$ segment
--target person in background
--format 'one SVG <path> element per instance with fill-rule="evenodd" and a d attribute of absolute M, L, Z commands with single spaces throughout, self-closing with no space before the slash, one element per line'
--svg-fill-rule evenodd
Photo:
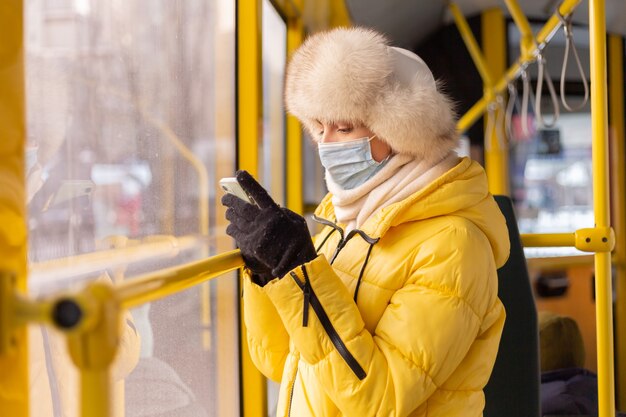
<path fill-rule="evenodd" d="M 538 312 L 540 344 L 541 378 L 541 405 L 542 415 L 598 415 L 597 376 L 590 371 L 584 368 L 585 358 L 585 350 L 581 333 L 577 324 L 571 317 L 559 315 L 548 311 Z"/>
<path fill-rule="evenodd" d="M 506 313 L 497 295 L 497 270 L 509 256 L 509 240 L 505 220 L 488 190 L 485 172 L 477 162 L 456 155 L 457 137 L 454 114 L 449 100 L 441 93 L 427 65 L 411 51 L 390 46 L 384 35 L 366 28 L 341 28 L 311 36 L 294 54 L 286 72 L 286 108 L 301 121 L 317 144 L 329 192 L 316 210 L 314 218 L 324 229 L 312 240 L 303 217 L 277 205 L 259 184 L 244 170 L 235 175 L 256 206 L 227 193 L 222 199 L 230 225 L 226 229 L 239 246 L 246 265 L 243 276 L 244 316 L 250 353 L 256 366 L 268 377 L 281 383 L 277 416 L 465 416 L 481 416 L 484 406 L 484 389 L 494 364 Z"/>

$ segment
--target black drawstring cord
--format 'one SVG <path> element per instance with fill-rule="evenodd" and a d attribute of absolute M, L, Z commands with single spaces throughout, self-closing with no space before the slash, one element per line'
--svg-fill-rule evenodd
<path fill-rule="evenodd" d="M 314 221 L 332 227 L 332 231 L 328 233 L 316 250 L 318 252 L 330 236 L 335 230 L 339 232 L 341 239 L 329 263 L 332 265 L 339 252 L 354 235 L 358 234 L 370 245 L 367 252 L 365 260 L 360 270 L 353 298 L 356 304 L 359 289 L 364 273 L 366 267 L 374 244 L 378 242 L 380 238 L 373 238 L 369 236 L 364 232 L 362 230 L 356 229 L 351 230 L 344 239 L 344 230 L 331 221 L 313 215 Z M 303 289 L 307 289 L 308 278 L 306 283 Z M 308 304 L 308 299 L 304 301 Z"/>
<path fill-rule="evenodd" d="M 376 242 L 370 243 L 370 245 L 367 252 L 365 260 L 361 268 L 357 282 L 357 284 L 355 290 L 353 299 L 354 299 L 355 304 L 357 303 L 357 299 L 358 293 L 362 280 L 363 275 L 371 253 L 372 249 L 374 245 L 378 240 L 377 238 Z"/>
<path fill-rule="evenodd" d="M 343 240 L 344 234 L 344 230 L 335 223 L 329 220 L 319 217 L 314 214 L 312 217 L 313 220 L 321 224 L 331 227 L 339 232 L 342 240 Z"/>
<path fill-rule="evenodd" d="M 335 231 L 337 230 L 335 229 L 330 229 L 332 230 L 328 233 L 317 247 L 315 252 L 319 252 L 319 251 L 321 248 Z"/>

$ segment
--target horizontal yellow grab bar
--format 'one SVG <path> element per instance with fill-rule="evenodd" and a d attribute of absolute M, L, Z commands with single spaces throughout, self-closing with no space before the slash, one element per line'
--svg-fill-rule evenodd
<path fill-rule="evenodd" d="M 575 247 L 575 233 L 556 233 L 554 234 L 522 234 L 521 237 L 522 243 L 524 247 L 559 247 L 563 246 L 568 247 Z"/>
<path fill-rule="evenodd" d="M 150 237 L 150 241 L 126 247 L 104 250 L 29 264 L 29 280 L 36 283 L 67 277 L 97 272 L 107 268 L 113 268 L 142 261 L 176 255 L 181 251 L 190 249 L 199 245 L 202 239 L 194 236 L 185 236 L 179 237 L 169 236 L 157 237 Z"/>
<path fill-rule="evenodd" d="M 132 308 L 147 302 L 153 301 L 183 290 L 233 270 L 243 267 L 244 263 L 239 250 L 234 250 L 195 262 L 158 271 L 125 281 L 115 286 L 115 291 L 118 299 L 123 308 Z"/>
<path fill-rule="evenodd" d="M 597 227 L 595 228 L 585 228 L 579 229 L 572 233 L 521 234 L 521 239 L 524 247 L 574 247 L 581 251 L 590 252 L 608 252 L 612 251 L 615 245 L 615 234 L 611 227 Z"/>

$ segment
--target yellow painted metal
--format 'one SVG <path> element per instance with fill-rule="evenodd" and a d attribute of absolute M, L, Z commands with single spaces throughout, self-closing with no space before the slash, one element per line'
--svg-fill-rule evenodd
<path fill-rule="evenodd" d="M 485 88 L 491 88 L 494 84 L 494 79 L 491 74 L 490 70 L 477 42 L 466 20 L 458 6 L 454 3 L 450 3 L 449 8 L 452 13 L 455 22 L 461 36 L 483 81 Z"/>
<path fill-rule="evenodd" d="M 37 301 L 15 293 L 12 303 L 13 305 L 14 325 L 19 326 L 24 326 L 35 323 L 52 325 L 51 314 L 52 308 L 54 304 L 54 300 L 45 300 Z"/>
<path fill-rule="evenodd" d="M 458 121 L 456 126 L 459 133 L 463 133 L 473 125 L 482 115 L 486 110 L 489 103 L 486 97 L 482 97 L 479 101 L 474 104 Z"/>
<path fill-rule="evenodd" d="M 258 175 L 259 140 L 262 136 L 262 109 L 261 36 L 262 32 L 261 21 L 261 0 L 239 0 L 237 6 L 237 43 L 238 57 L 237 61 L 238 95 L 237 99 L 238 109 L 238 168 L 247 170 L 254 176 Z M 266 380 L 259 370 L 254 366 L 250 357 L 247 341 L 245 324 L 243 320 L 243 306 L 240 301 L 240 340 L 242 399 L 242 417 L 264 417 L 267 413 L 267 385 Z"/>
<path fill-rule="evenodd" d="M 505 3 L 521 34 L 520 45 L 521 56 L 522 60 L 529 60 L 533 58 L 534 45 L 535 39 L 528 21 L 516 0 L 505 0 Z"/>
<path fill-rule="evenodd" d="M 616 295 L 615 310 L 616 385 L 617 410 L 626 410 L 626 176 L 623 171 L 626 164 L 626 147 L 624 96 L 624 45 L 622 37 L 617 35 L 609 35 L 608 53 L 609 57 L 609 120 L 611 143 L 613 147 L 611 166 L 614 187 L 612 191 L 613 214 L 612 218 L 616 235 L 616 244 L 614 252 L 614 263 L 616 267 L 615 290 Z"/>
<path fill-rule="evenodd" d="M 595 228 L 585 228 L 576 230 L 575 235 L 575 247 L 581 251 L 590 252 L 608 252 L 612 251 L 615 245 L 615 238 L 614 231 L 609 227 L 597 227 Z M 604 204 L 608 205 L 608 201 Z"/>
<path fill-rule="evenodd" d="M 82 417 L 110 417 L 113 408 L 112 387 L 109 369 L 115 357 L 118 347 L 122 324 L 122 310 L 112 285 L 101 282 L 94 282 L 87 287 L 81 295 L 87 300 L 92 309 L 88 316 L 90 325 L 81 327 L 79 331 L 68 332 L 68 345 L 71 359 L 80 371 L 81 381 L 81 404 L 80 408 Z"/>
<path fill-rule="evenodd" d="M 302 6 L 303 0 L 270 0 L 271 3 L 276 10 L 287 20 L 292 19 L 301 19 L 302 13 Z"/>
<path fill-rule="evenodd" d="M 575 244 L 575 233 L 553 233 L 551 234 L 522 234 L 521 237 L 522 243 L 524 247 L 573 247 Z"/>
<path fill-rule="evenodd" d="M 286 167 L 287 199 L 286 203 L 288 208 L 297 213 L 303 214 L 303 174 L 302 133 L 302 128 L 300 123 L 297 118 L 291 115 L 287 115 L 286 124 L 287 140 L 287 163 Z M 296 17 L 287 19 L 287 50 L 288 58 L 290 58 L 292 53 L 302 44 L 304 32 L 302 19 Z M 294 0 L 295 4 L 300 7 L 303 0 Z"/>
<path fill-rule="evenodd" d="M 492 194 L 509 195 L 508 151 L 507 140 L 503 137 L 505 130 L 503 125 L 504 119 L 503 115 L 504 105 L 496 106 L 491 115 L 486 116 L 493 118 L 493 123 L 485 122 L 485 160 L 489 189 Z M 504 16 L 501 9 L 494 8 L 484 11 L 481 16 L 482 36 L 482 42 L 486 65 L 490 74 L 499 79 L 503 76 L 506 65 L 506 52 L 507 48 L 505 44 L 506 32 Z M 485 86 L 485 96 L 489 97 L 491 90 L 490 86 Z M 490 131 L 486 130 L 491 127 Z"/>
<path fill-rule="evenodd" d="M 613 231 L 610 227 L 597 227 L 595 228 L 585 228 L 576 230 L 574 233 L 557 233 L 535 234 L 522 234 L 521 238 L 524 247 L 575 247 L 581 251 L 590 252 L 609 252 L 615 247 L 615 235 Z"/>
<path fill-rule="evenodd" d="M 262 136 L 262 95 L 261 62 L 261 0 L 239 0 L 237 10 L 237 46 L 238 54 L 237 58 L 238 112 L 238 168 L 245 169 L 256 177 L 258 170 L 258 146 L 259 140 Z"/>
<path fill-rule="evenodd" d="M 607 116 L 607 87 L 605 2 L 601 0 L 590 0 L 589 8 L 590 56 L 592 138 L 593 192 L 593 201 L 595 224 L 597 228 L 610 228 L 609 198 Z M 598 368 L 598 396 L 600 417 L 615 416 L 613 336 L 611 261 L 609 252 L 595 253 L 596 325 Z"/>
<path fill-rule="evenodd" d="M 457 129 L 461 132 L 466 131 L 487 109 L 489 103 L 492 99 L 506 90 L 509 83 L 517 78 L 520 73 L 521 69 L 528 65 L 534 58 L 528 59 L 520 57 L 517 62 L 508 68 L 503 76 L 496 83 L 494 88 L 490 91 L 473 106 L 467 114 L 462 117 L 457 124 Z M 533 44 L 533 48 L 527 55 L 534 57 L 539 48 L 543 48 L 560 26 L 560 19 L 554 14 L 538 33 Z M 561 4 L 558 9 L 561 14 L 565 16 L 573 12 L 581 0 L 564 0 Z"/>
<path fill-rule="evenodd" d="M 147 302 L 154 301 L 191 287 L 225 273 L 243 267 L 243 261 L 239 250 L 232 250 L 212 257 L 162 270 L 125 281 L 116 285 L 115 289 L 116 297 L 123 308 L 132 308 Z"/>
<path fill-rule="evenodd" d="M 4 304 L 15 293 L 25 293 L 27 286 L 26 282 L 27 236 L 25 216 L 24 145 L 26 135 L 25 126 L 24 55 L 24 9 L 23 0 L 4 0 L 0 4 L 0 202 L 0 279 L 4 294 L 0 300 Z M 0 323 L 5 329 L 0 331 L 6 333 L 10 349 L 0 352 L 0 405 L 1 414 L 13 417 L 27 417 L 29 408 L 28 359 L 28 347 L 27 332 L 24 326 L 17 328 L 8 311 L 0 308 Z"/>
<path fill-rule="evenodd" d="M 536 35 L 536 42 L 539 47 L 543 47 L 546 42 L 551 39 L 554 34 L 561 26 L 561 20 L 555 12 L 548 20 Z M 582 0 L 565 0 L 559 5 L 558 10 L 562 16 L 567 16 L 573 12 L 580 2 Z M 534 50 L 533 52 L 530 54 L 534 54 Z"/>
<path fill-rule="evenodd" d="M 351 26 L 351 20 L 350 16 L 345 0 L 335 1 L 337 0 L 328 0 L 330 7 L 330 26 L 333 27 L 341 26 L 346 27 Z"/>

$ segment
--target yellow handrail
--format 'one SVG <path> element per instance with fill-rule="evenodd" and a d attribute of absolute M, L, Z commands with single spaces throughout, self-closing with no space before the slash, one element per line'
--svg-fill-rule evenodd
<path fill-rule="evenodd" d="M 238 86 L 237 105 L 237 145 L 240 150 L 237 156 L 238 168 L 247 170 L 251 175 L 257 177 L 259 172 L 259 138 L 262 138 L 263 117 L 262 112 L 263 85 L 262 80 L 262 38 L 262 2 L 258 0 L 238 1 L 237 14 L 237 82 Z M 247 341 L 242 302 L 240 297 L 240 357 L 242 393 L 240 414 L 244 417 L 264 417 L 267 413 L 267 386 L 265 377 L 254 365 L 250 356 Z"/>
<path fill-rule="evenodd" d="M 465 44 L 483 81 L 485 88 L 489 89 L 494 86 L 493 78 L 487 65 L 486 61 L 470 28 L 464 16 L 458 6 L 454 3 L 450 3 L 449 8 L 452 14 L 458 29 Z"/>
<path fill-rule="evenodd" d="M 536 52 L 540 51 L 552 37 L 561 24 L 559 19 L 555 13 L 537 34 L 532 48 L 528 53 L 526 58 L 520 57 L 517 62 L 507 69 L 505 74 L 495 85 L 492 90 L 492 98 L 505 91 L 509 83 L 517 78 L 522 69 L 532 61 Z M 490 101 L 490 97 L 483 97 L 477 102 L 470 109 L 457 123 L 457 131 L 463 132 L 470 128 L 486 110 Z M 566 0 L 559 6 L 558 11 L 561 15 L 566 16 L 573 12 L 581 0 Z"/>
<path fill-rule="evenodd" d="M 575 237 L 574 233 L 554 233 L 550 234 L 547 233 L 543 234 L 521 234 L 522 243 L 524 247 L 571 247 L 575 246 Z"/>
<path fill-rule="evenodd" d="M 601 0 L 590 0 L 589 8 L 590 57 L 592 144 L 593 189 L 593 207 L 596 227 L 610 228 L 609 198 L 607 116 L 607 86 L 605 2 Z M 598 374 L 598 392 L 599 416 L 604 417 L 615 416 L 613 340 L 612 292 L 611 275 L 611 254 L 607 252 L 597 252 L 595 256 L 596 321 Z"/>
<path fill-rule="evenodd" d="M 0 174 L 0 352 L 0 414 L 15 417 L 27 417 L 29 407 L 29 349 L 26 326 L 14 327 L 10 313 L 10 298 L 14 292 L 25 292 L 27 287 L 26 275 L 27 245 L 26 211 L 25 202 L 24 147 L 26 139 L 24 48 L 25 41 L 24 30 L 24 0 L 19 0 L 3 1 L 0 14 L 0 99 L 1 103 L 0 118 L 0 159 L 2 163 Z"/>
<path fill-rule="evenodd" d="M 572 233 L 554 233 L 532 234 L 522 234 L 521 237 L 524 247 L 574 247 L 582 251 L 599 253 L 600 252 L 608 252 L 612 251 L 615 245 L 615 236 L 613 230 L 609 227 L 596 227 L 594 228 L 585 228 L 579 229 Z"/>
<path fill-rule="evenodd" d="M 239 249 L 228 252 L 195 262 L 162 270 L 125 281 L 115 286 L 116 296 L 123 308 L 132 308 L 147 302 L 156 300 L 183 290 L 243 266 L 243 261 Z"/>
<path fill-rule="evenodd" d="M 83 416 L 100 417 L 108 417 L 111 407 L 110 366 L 117 351 L 121 318 L 124 310 L 171 295 L 243 266 L 244 264 L 239 250 L 234 250 L 210 258 L 163 270 L 116 284 L 93 282 L 78 294 L 48 297 L 37 301 L 29 299 L 25 296 L 14 294 L 10 304 L 13 311 L 4 315 L 14 317 L 14 326 L 35 322 L 51 324 L 67 332 L 71 357 L 81 374 L 81 408 Z"/>
<path fill-rule="evenodd" d="M 624 86 L 623 71 L 624 65 L 623 38 L 618 35 L 609 35 L 609 84 L 610 88 L 609 101 L 609 112 L 613 150 L 612 154 L 613 158 L 611 165 L 613 169 L 614 186 L 612 193 L 614 226 L 617 240 L 616 248 L 613 254 L 613 262 L 616 267 L 615 289 L 616 295 L 615 316 L 616 380 L 624 382 L 618 382 L 616 395 L 617 399 L 618 409 L 622 410 L 626 408 L 626 181 L 622 171 L 626 163 L 625 148 Z"/>
<path fill-rule="evenodd" d="M 535 40 L 529 23 L 527 19 L 516 0 L 505 0 L 505 3 L 521 34 L 520 44 L 521 58 L 525 61 L 529 61 L 533 59 L 534 52 L 533 48 Z"/>
<path fill-rule="evenodd" d="M 301 125 L 297 118 L 291 114 L 287 114 L 286 119 L 286 160 L 287 164 L 286 169 L 286 185 L 287 187 L 286 204 L 288 208 L 297 213 L 303 214 L 303 172 L 302 168 L 303 162 L 302 130 Z M 287 58 L 289 59 L 291 55 L 302 43 L 304 35 L 304 24 L 299 14 L 295 17 L 287 17 Z M 294 7 L 302 7 L 303 0 L 293 0 Z"/>

